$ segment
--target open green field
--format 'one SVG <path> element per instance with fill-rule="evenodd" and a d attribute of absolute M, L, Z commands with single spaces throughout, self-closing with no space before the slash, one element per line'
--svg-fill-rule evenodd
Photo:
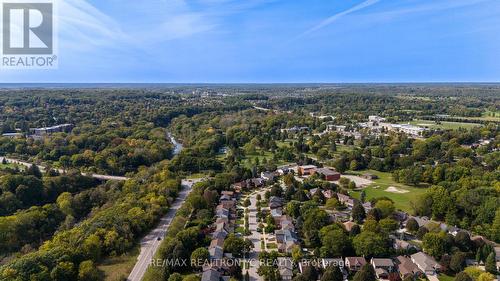
<path fill-rule="evenodd" d="M 242 163 L 247 169 L 252 169 L 253 166 L 255 162 L 255 159 L 258 158 L 260 163 L 262 164 L 263 160 L 269 161 L 273 159 L 273 153 L 265 150 L 263 154 L 260 150 L 258 153 L 250 155 L 246 155 L 244 159 L 243 158 Z M 278 166 L 288 164 L 290 163 L 284 161 L 280 160 L 276 162 L 277 167 Z"/>
<path fill-rule="evenodd" d="M 8 169 L 6 168 L 15 169 L 17 166 L 18 168 L 18 165 L 9 163 L 8 164 L 4 164 L 0 163 L 0 170 L 3 169 Z"/>
<path fill-rule="evenodd" d="M 186 179 L 195 179 L 204 178 L 208 176 L 208 174 L 202 173 L 194 173 L 186 177 Z"/>
<path fill-rule="evenodd" d="M 136 246 L 125 254 L 120 256 L 114 257 L 110 257 L 106 258 L 103 262 L 98 265 L 98 269 L 104 274 L 104 280 L 109 281 L 114 281 L 125 280 L 122 278 L 127 278 L 129 274 L 132 270 L 137 260 L 139 253 L 140 248 L 137 244 Z"/>
<path fill-rule="evenodd" d="M 335 152 L 329 151 L 332 153 L 336 155 L 340 155 L 342 151 L 343 152 L 349 152 L 354 150 L 354 149 L 358 147 L 354 145 L 348 145 L 338 144 L 336 145 L 337 149 Z"/>
<path fill-rule="evenodd" d="M 349 145 L 337 144 L 337 150 L 335 151 L 330 151 L 329 146 L 325 146 L 322 148 L 327 148 L 330 153 L 336 156 L 341 154 L 341 152 L 347 152 L 352 151 L 357 147 L 354 145 Z M 282 147 L 289 147 L 292 142 L 292 140 L 288 140 L 284 141 L 276 141 L 277 146 L 281 148 Z M 318 156 L 312 153 L 305 153 L 306 156 L 313 159 L 318 159 Z"/>
<path fill-rule="evenodd" d="M 419 195 L 425 193 L 427 187 L 414 187 L 399 183 L 395 182 L 392 178 L 391 173 L 387 173 L 370 170 L 366 170 L 362 171 L 351 172 L 350 174 L 358 174 L 360 175 L 366 173 L 377 175 L 379 178 L 374 180 L 374 183 L 365 188 L 366 197 L 368 201 L 373 198 L 385 196 L 389 198 L 394 201 L 396 208 L 400 209 L 407 212 L 411 212 L 412 210 L 410 205 L 410 201 L 415 199 Z M 401 191 L 408 191 L 405 193 L 398 193 L 387 191 L 385 190 L 390 187 L 394 187 Z M 352 197 L 359 198 L 360 194 L 360 191 L 350 191 Z"/>
<path fill-rule="evenodd" d="M 432 120 L 422 120 L 418 119 L 410 122 L 408 122 L 412 125 L 420 126 L 423 127 L 427 127 L 433 129 L 455 130 L 460 128 L 469 129 L 480 126 L 482 126 L 481 124 L 477 123 L 453 122 L 441 122 L 440 124 L 436 124 L 436 122 Z"/>
<path fill-rule="evenodd" d="M 454 277 L 443 274 L 440 274 L 438 277 L 439 280 L 442 281 L 452 281 L 456 279 Z"/>
<path fill-rule="evenodd" d="M 486 118 L 488 120 L 499 120 L 500 122 L 500 111 L 490 111 L 488 110 L 483 113 L 482 118 Z"/>

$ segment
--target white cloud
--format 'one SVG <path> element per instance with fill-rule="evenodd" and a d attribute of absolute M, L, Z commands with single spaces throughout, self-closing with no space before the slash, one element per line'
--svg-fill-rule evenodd
<path fill-rule="evenodd" d="M 88 47 L 103 46 L 112 44 L 117 41 L 129 40 L 128 35 L 122 31 L 120 24 L 107 15 L 103 13 L 90 4 L 83 0 L 63 0 L 59 2 L 58 22 L 59 26 L 59 37 L 65 42 L 70 42 L 72 46 Z"/>
<path fill-rule="evenodd" d="M 315 32 L 329 25 L 343 17 L 350 14 L 360 10 L 364 9 L 373 5 L 379 2 L 381 0 L 367 0 L 353 7 L 346 10 L 333 15 L 325 19 L 310 29 L 299 35 L 299 38 Z"/>

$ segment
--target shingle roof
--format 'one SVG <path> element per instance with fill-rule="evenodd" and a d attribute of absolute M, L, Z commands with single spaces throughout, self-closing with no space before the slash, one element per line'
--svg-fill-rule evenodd
<path fill-rule="evenodd" d="M 383 258 L 372 258 L 372 264 L 376 267 L 393 267 L 394 265 L 393 261 L 391 259 Z"/>
<path fill-rule="evenodd" d="M 411 255 L 411 260 L 419 266 L 419 268 L 425 271 L 430 271 L 434 270 L 439 267 L 439 265 L 433 258 L 422 252 L 421 252 Z"/>
<path fill-rule="evenodd" d="M 219 272 L 214 269 L 209 269 L 205 271 L 204 271 L 202 275 L 201 281 L 219 281 L 221 276 Z"/>

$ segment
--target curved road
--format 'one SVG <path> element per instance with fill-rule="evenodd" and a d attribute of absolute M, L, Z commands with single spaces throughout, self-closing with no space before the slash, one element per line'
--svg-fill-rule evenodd
<path fill-rule="evenodd" d="M 125 181 L 129 179 L 128 177 L 108 175 L 97 174 L 91 173 L 93 174 L 85 173 L 81 172 L 81 175 L 91 177 L 102 180 L 110 180 Z M 171 133 L 167 133 L 167 136 L 174 145 L 173 155 L 177 155 L 183 149 L 183 145 L 181 143 L 177 142 L 175 138 L 173 137 Z M 11 158 L 4 157 L 0 157 L 0 164 L 5 159 L 9 163 L 19 164 L 23 166 L 30 167 L 35 164 L 27 162 Z M 41 165 L 36 165 L 43 173 L 47 167 Z M 67 172 L 63 169 L 54 169 L 61 174 L 63 174 Z"/>
<path fill-rule="evenodd" d="M 118 176 L 96 174 L 93 174 L 85 173 L 81 172 L 81 175 L 91 177 L 102 180 L 113 180 L 124 181 L 129 179 L 128 177 Z M 15 159 L 4 157 L 0 157 L 0 162 L 3 162 L 4 158 L 7 163 L 11 163 L 20 165 L 28 167 L 30 167 L 35 164 Z M 40 170 L 40 171 L 44 172 L 46 168 L 45 166 L 40 165 L 36 165 Z M 58 173 L 62 174 L 66 173 L 66 171 L 62 169 L 55 169 Z"/>

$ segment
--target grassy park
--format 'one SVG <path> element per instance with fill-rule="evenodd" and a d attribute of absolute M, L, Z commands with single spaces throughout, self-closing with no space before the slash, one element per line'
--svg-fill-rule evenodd
<path fill-rule="evenodd" d="M 422 120 L 418 119 L 410 122 L 408 122 L 412 125 L 414 125 L 422 127 L 426 127 L 432 129 L 433 129 L 455 130 L 460 128 L 469 129 L 480 126 L 482 126 L 481 124 L 477 123 L 455 122 L 447 122 L 443 121 L 438 124 L 435 121 L 431 120 Z"/>
<path fill-rule="evenodd" d="M 127 277 L 132 270 L 137 260 L 139 253 L 140 249 L 138 245 L 137 245 L 125 254 L 119 256 L 111 257 L 106 258 L 99 266 L 98 264 L 98 269 L 102 272 L 104 276 L 104 280 L 109 281 L 122 280 Z"/>
<path fill-rule="evenodd" d="M 426 186 L 418 187 L 414 187 L 399 183 L 395 182 L 392 178 L 391 173 L 388 173 L 371 170 L 366 170 L 362 171 L 351 172 L 351 174 L 356 174 L 361 175 L 367 173 L 373 174 L 379 177 L 373 181 L 373 183 L 364 189 L 365 191 L 367 200 L 378 197 L 384 196 L 389 198 L 394 201 L 396 208 L 400 209 L 404 211 L 411 212 L 411 207 L 409 203 L 410 201 L 415 199 L 419 195 L 425 193 L 426 189 Z M 356 198 L 359 198 L 361 191 L 351 191 L 351 195 Z M 387 191 L 388 187 L 393 187 L 400 192 L 395 192 Z"/>

